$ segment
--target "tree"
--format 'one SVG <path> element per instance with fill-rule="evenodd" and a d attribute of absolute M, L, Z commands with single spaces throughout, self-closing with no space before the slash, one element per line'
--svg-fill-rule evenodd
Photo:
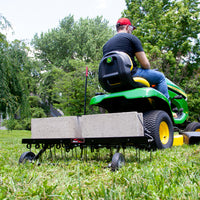
<path fill-rule="evenodd" d="M 43 115 L 42 111 L 38 109 L 33 111 L 30 109 L 29 94 L 37 94 L 37 84 L 40 77 L 40 72 L 42 67 L 40 62 L 29 57 L 30 50 L 23 41 L 16 40 L 10 43 L 7 40 L 5 35 L 0 32 L 0 92 L 0 113 L 3 114 L 3 117 L 9 116 L 9 120 L 5 121 L 7 128 L 18 128 L 16 129 L 26 128 L 30 129 L 30 118 L 28 119 L 27 117 L 31 117 L 31 114 L 38 115 Z M 12 28 L 10 24 L 4 16 L 0 15 L 0 31 L 6 31 L 11 28 Z M 20 120 L 14 120 L 14 118 L 20 118 L 21 122 L 17 122 Z"/>
<path fill-rule="evenodd" d="M 6 18 L 7 17 L 4 17 L 1 13 L 0 16 L 0 30 L 12 29 L 12 27 L 10 23 Z"/>
<path fill-rule="evenodd" d="M 191 121 L 198 120 L 196 119 L 200 120 L 200 83 L 199 85 L 200 81 L 200 74 L 199 74 L 197 79 L 194 79 L 188 80 L 187 85 L 189 91 L 188 96 L 188 103 L 190 118 Z"/>
<path fill-rule="evenodd" d="M 10 117 L 14 116 L 19 109 L 22 115 L 26 115 L 28 111 L 27 112 L 28 105 L 27 101 L 28 91 L 27 85 L 25 79 L 23 79 L 23 75 L 24 65 L 26 64 L 27 60 L 27 56 L 22 43 L 22 47 L 19 41 L 16 41 L 11 44 L 8 44 L 5 40 L 3 41 L 2 39 L 1 43 L 0 68 L 1 68 L 0 73 L 0 77 L 1 81 L 0 88 L 1 91 L 0 96 L 0 108 L 1 112 L 6 113 L 10 115 Z"/>
<path fill-rule="evenodd" d="M 86 63 L 79 61 L 72 61 L 74 62 L 74 66 L 76 66 L 76 70 L 72 72 L 67 73 L 59 79 L 53 90 L 58 96 L 58 91 L 60 92 L 59 95 L 59 105 L 58 103 L 53 105 L 57 106 L 62 109 L 66 116 L 67 115 L 81 115 L 84 113 L 84 109 L 85 87 L 85 83 Z M 89 105 L 89 100 L 94 96 L 96 91 L 97 91 L 98 86 L 97 73 L 98 72 L 97 67 L 95 67 L 90 64 L 88 64 L 89 72 L 87 85 L 87 113 L 93 113 L 95 112 L 94 108 L 90 108 L 88 105 Z"/>
<path fill-rule="evenodd" d="M 88 104 L 91 97 L 95 95 L 95 91 L 97 91 L 98 85 L 97 75 L 98 73 L 98 68 L 89 63 L 88 65 L 86 62 L 75 60 L 71 60 L 70 63 L 76 70 L 67 73 L 62 69 L 54 67 L 49 71 L 42 74 L 40 84 L 39 95 L 48 108 L 52 105 L 57 108 L 62 110 L 65 115 L 79 115 L 83 114 L 84 108 L 85 83 L 85 76 L 86 64 L 89 69 L 89 74 L 87 88 L 87 113 L 92 113 L 96 112 L 94 108 L 90 108 Z"/>
<path fill-rule="evenodd" d="M 100 60 L 102 57 L 102 47 L 109 38 L 113 36 L 113 30 L 108 26 L 108 22 L 102 19 L 102 17 L 97 17 L 94 19 L 85 18 L 75 22 L 73 16 L 69 16 L 61 20 L 59 27 L 52 29 L 47 33 L 43 33 L 39 36 L 35 35 L 32 43 L 36 50 L 36 55 L 42 62 L 46 71 L 42 74 L 38 94 L 41 98 L 43 102 L 46 102 L 47 106 L 53 105 L 63 111 L 65 115 L 75 115 L 83 114 L 84 100 L 85 70 L 85 66 L 89 66 L 88 91 L 88 100 L 92 97 L 98 89 L 98 67 Z M 88 107 L 88 112 L 94 112 L 94 110 Z"/>
<path fill-rule="evenodd" d="M 108 22 L 101 17 L 97 17 L 94 19 L 81 19 L 75 23 L 73 16 L 69 15 L 69 16 L 62 19 L 58 27 L 53 29 L 46 33 L 41 33 L 40 37 L 36 34 L 32 42 L 36 51 L 36 56 L 45 64 L 47 71 L 53 66 L 60 68 L 67 72 L 73 71 L 75 69 L 70 64 L 70 60 L 72 59 L 85 61 L 86 63 L 91 62 L 95 62 L 100 59 L 102 55 L 102 51 L 101 49 L 106 40 L 111 37 L 113 34 L 112 28 L 108 27 Z"/>
<path fill-rule="evenodd" d="M 20 113 L 21 117 L 27 116 L 29 112 L 28 108 L 29 106 L 28 100 L 29 92 L 30 91 L 35 89 L 34 84 L 31 82 L 35 79 L 31 78 L 36 76 L 36 66 L 38 66 L 37 61 L 32 61 L 28 56 L 29 48 L 24 44 L 26 43 L 16 40 L 10 43 L 6 40 L 6 36 L 0 32 L 0 88 L 1 92 L 0 93 L 0 112 L 4 114 L 4 117 L 7 113 L 12 119 L 16 113 Z M 0 30 L 4 30 L 10 28 L 11 28 L 10 23 L 6 20 L 7 19 L 0 14 Z"/>
<path fill-rule="evenodd" d="M 164 0 L 160 1 L 156 0 L 155 1 L 149 0 L 126 0 L 127 6 L 128 9 L 124 11 L 124 15 L 132 19 L 137 28 L 134 34 L 138 35 L 144 45 L 145 51 L 148 53 L 150 60 L 154 64 L 155 59 L 158 58 L 158 59 L 154 66 L 158 67 L 173 80 L 180 83 L 185 75 L 192 76 L 194 72 L 198 69 L 200 57 L 199 46 L 200 41 L 198 35 L 200 33 L 199 22 L 200 24 L 199 13 L 200 9 L 198 6 L 198 0 L 185 0 L 175 1 Z"/>
<path fill-rule="evenodd" d="M 137 28 L 134 32 L 139 38 L 142 41 L 144 49 L 147 54 L 153 68 L 157 68 L 165 74 L 171 80 L 182 87 L 188 93 L 193 93 L 195 89 L 189 88 L 191 79 L 194 79 L 194 82 L 199 82 L 200 65 L 199 67 L 200 59 L 200 39 L 199 35 L 200 31 L 200 18 L 199 14 L 200 9 L 198 0 L 126 0 L 127 9 L 125 10 L 123 15 L 131 19 Z M 200 110 L 195 111 L 199 114 Z M 190 95 L 188 95 L 193 98 L 197 98 Z M 199 96 L 198 101 L 200 104 Z"/>

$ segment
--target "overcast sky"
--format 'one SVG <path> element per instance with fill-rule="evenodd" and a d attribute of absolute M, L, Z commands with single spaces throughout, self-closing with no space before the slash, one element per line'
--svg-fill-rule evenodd
<path fill-rule="evenodd" d="M 9 40 L 17 39 L 30 41 L 33 37 L 35 33 L 47 32 L 49 29 L 57 27 L 59 25 L 59 21 L 70 14 L 74 15 L 75 20 L 88 17 L 93 18 L 97 16 L 103 16 L 103 18 L 109 21 L 111 25 L 115 25 L 117 20 L 121 17 L 121 14 L 126 7 L 125 4 L 125 0 L 0 0 L 0 14 L 4 16 L 11 24 L 15 33 L 14 35 L 8 34 L 7 36 Z"/>

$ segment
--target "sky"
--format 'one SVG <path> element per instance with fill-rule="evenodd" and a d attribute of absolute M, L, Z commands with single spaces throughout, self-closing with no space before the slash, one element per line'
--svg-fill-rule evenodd
<path fill-rule="evenodd" d="M 121 16 L 121 13 L 126 9 L 125 0 L 0 0 L 0 14 L 4 16 L 11 24 L 14 32 L 14 34 L 11 34 L 11 31 L 7 32 L 7 39 L 11 41 L 15 39 L 23 40 L 29 42 L 37 32 L 40 35 L 41 32 L 46 32 L 53 28 L 58 27 L 60 21 L 65 17 L 70 15 L 70 14 L 74 16 L 75 20 L 79 20 L 81 18 L 94 18 L 97 16 L 103 16 L 103 18 L 109 21 L 109 25 L 113 26 Z"/>

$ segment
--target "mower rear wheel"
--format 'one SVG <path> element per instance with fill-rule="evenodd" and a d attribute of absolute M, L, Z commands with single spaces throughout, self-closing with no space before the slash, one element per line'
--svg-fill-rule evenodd
<path fill-rule="evenodd" d="M 189 132 L 191 131 L 194 132 L 192 131 L 199 132 L 200 132 L 200 123 L 198 122 L 192 122 L 188 124 L 185 130 L 185 131 Z"/>
<path fill-rule="evenodd" d="M 124 156 L 120 153 L 115 153 L 112 158 L 111 168 L 113 171 L 117 170 L 123 166 L 125 165 L 125 160 Z"/>
<path fill-rule="evenodd" d="M 19 163 L 25 163 L 26 161 L 31 162 L 32 162 L 35 156 L 35 154 L 34 153 L 29 151 L 30 152 L 26 152 L 22 153 L 22 154 L 19 159 Z"/>
<path fill-rule="evenodd" d="M 161 149 L 170 148 L 173 144 L 173 136 L 174 138 L 173 125 L 171 119 L 168 114 L 164 111 L 160 110 L 154 110 L 144 113 L 143 117 L 144 119 L 144 127 L 148 135 L 149 134 L 152 138 L 153 136 L 154 141 L 152 142 L 151 147 L 153 149 Z"/>

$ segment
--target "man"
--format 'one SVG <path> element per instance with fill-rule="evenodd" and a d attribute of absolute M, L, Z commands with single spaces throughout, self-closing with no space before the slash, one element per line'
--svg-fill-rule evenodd
<path fill-rule="evenodd" d="M 129 19 L 127 18 L 122 18 L 117 21 L 116 27 L 117 31 L 117 34 L 109 40 L 107 42 L 104 46 L 103 49 L 103 55 L 112 51 L 120 51 L 124 52 L 128 54 L 132 60 L 134 68 L 133 71 L 133 77 L 142 77 L 146 79 L 152 85 L 156 85 L 156 89 L 162 93 L 169 99 L 168 89 L 166 83 L 164 74 L 160 72 L 153 70 L 150 69 L 150 64 L 143 49 L 142 45 L 140 41 L 136 36 L 132 35 L 132 32 L 135 28 L 131 23 Z M 136 63 L 135 60 L 135 56 L 141 66 L 141 68 L 138 68 Z"/>

